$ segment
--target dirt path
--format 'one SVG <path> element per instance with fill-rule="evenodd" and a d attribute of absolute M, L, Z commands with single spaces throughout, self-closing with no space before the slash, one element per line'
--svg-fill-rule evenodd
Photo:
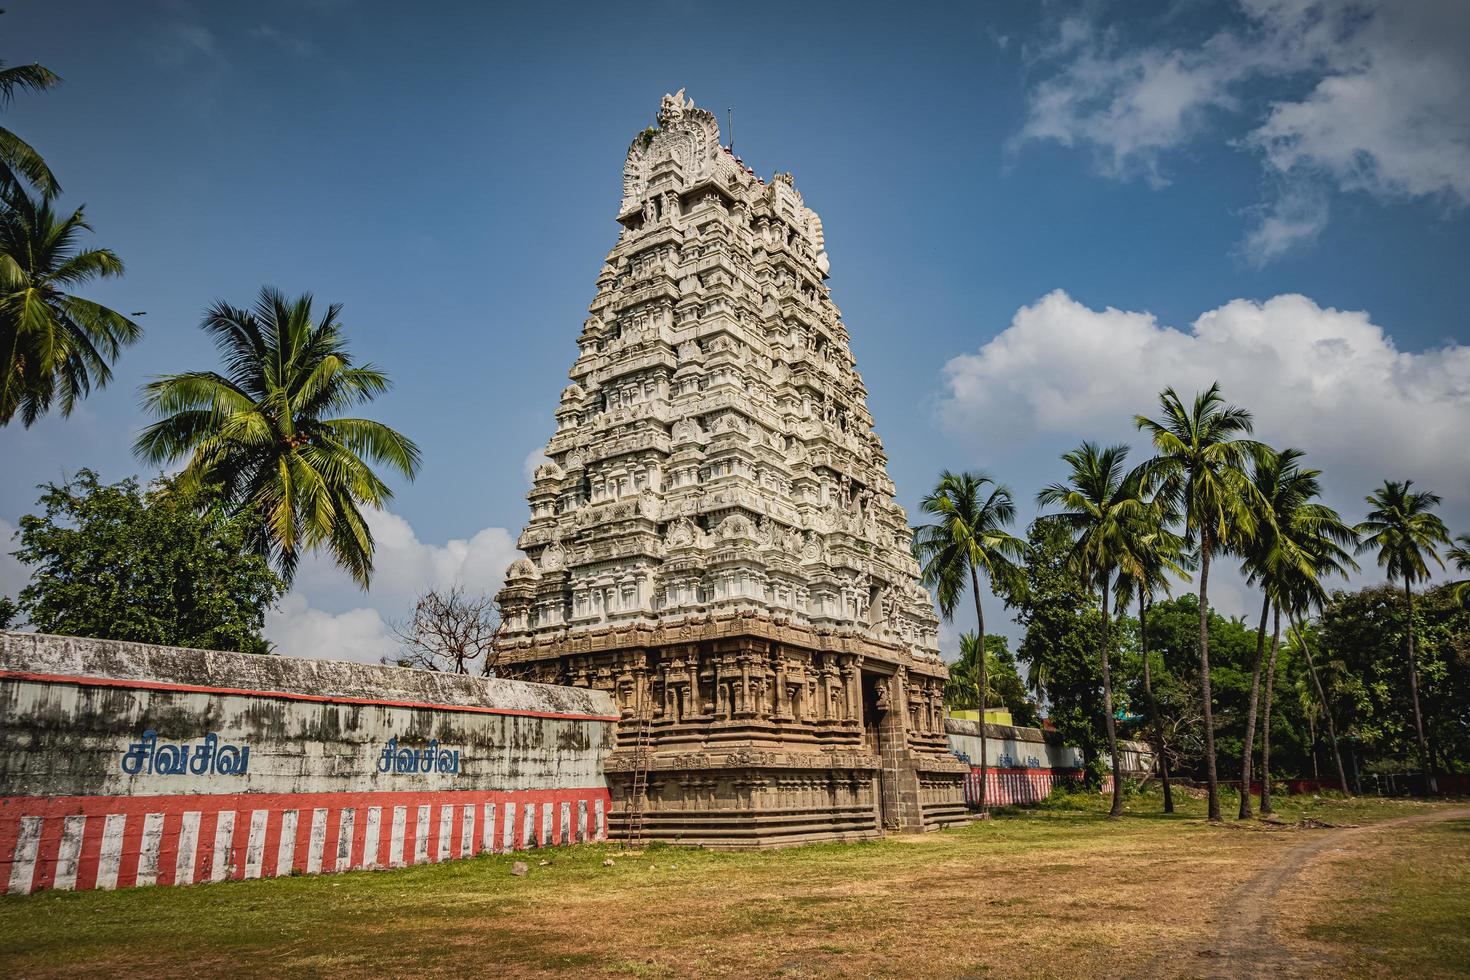
<path fill-rule="evenodd" d="M 1222 904 L 1216 915 L 1221 926 L 1209 944 L 1195 951 L 1193 961 L 1173 963 L 1189 975 L 1236 980 L 1248 976 L 1307 977 L 1331 968 L 1320 960 L 1304 961 L 1282 946 L 1272 934 L 1280 894 L 1310 864 L 1329 851 L 1365 848 L 1372 835 L 1388 830 L 1470 817 L 1470 808 L 1462 807 L 1435 811 L 1352 828 L 1307 831 L 1312 836 L 1289 849 L 1276 860 L 1241 884 Z"/>

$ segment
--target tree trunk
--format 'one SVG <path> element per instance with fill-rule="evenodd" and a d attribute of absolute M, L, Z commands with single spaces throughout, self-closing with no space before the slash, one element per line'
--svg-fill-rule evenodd
<path fill-rule="evenodd" d="M 1406 624 L 1407 655 L 1409 672 L 1410 686 L 1419 759 L 1427 781 L 1429 791 L 1433 793 L 1437 791 L 1436 781 L 1433 776 L 1423 725 L 1417 681 L 1417 668 L 1415 652 L 1413 620 L 1413 595 L 1410 578 L 1405 575 L 1405 590 L 1408 617 Z"/>
<path fill-rule="evenodd" d="M 1272 643 L 1267 670 L 1262 729 L 1262 751 L 1260 813 L 1264 816 L 1273 813 L 1270 792 L 1270 740 L 1274 682 L 1279 645 L 1280 631 L 1280 606 L 1273 603 L 1273 624 Z"/>
<path fill-rule="evenodd" d="M 1215 750 L 1215 742 L 1208 646 L 1208 595 L 1207 591 L 1210 560 L 1210 540 L 1207 529 L 1201 536 L 1201 556 L 1199 602 L 1200 668 L 1204 746 L 1208 794 L 1208 820 L 1218 822 L 1221 818 Z"/>
<path fill-rule="evenodd" d="M 978 784 L 977 802 L 981 812 L 985 814 L 987 804 L 988 760 L 987 756 L 986 711 L 988 696 L 987 658 L 985 644 L 985 626 L 978 577 L 972 564 L 970 572 L 976 608 L 977 619 L 978 673 L 979 701 L 980 774 Z"/>
<path fill-rule="evenodd" d="M 1341 790 L 1345 796 L 1351 796 L 1343 765 L 1336 732 L 1334 719 L 1316 668 L 1310 646 L 1307 641 L 1301 624 L 1294 614 L 1291 614 L 1291 623 L 1306 656 L 1312 681 L 1323 709 L 1323 713 L 1327 726 Z"/>
<path fill-rule="evenodd" d="M 1318 753 L 1318 741 L 1315 723 L 1309 716 L 1308 720 L 1313 778 L 1314 782 L 1320 782 L 1320 773 Z"/>
<path fill-rule="evenodd" d="M 1144 685 L 1150 712 L 1154 723 L 1156 736 L 1156 749 L 1163 790 L 1165 813 L 1173 813 L 1174 809 L 1162 720 L 1151 682 L 1151 671 L 1146 636 L 1146 606 L 1144 594 L 1140 590 L 1139 601 L 1140 645 L 1142 656 Z"/>
<path fill-rule="evenodd" d="M 1122 813 L 1122 779 L 1121 760 L 1116 737 L 1116 725 L 1114 715 L 1109 653 L 1109 579 L 1106 575 L 1103 580 L 1102 593 L 1102 633 L 1101 662 L 1103 686 L 1105 724 L 1111 758 L 1113 781 L 1110 817 L 1119 817 Z"/>
<path fill-rule="evenodd" d="M 1258 630 L 1251 685 L 1245 720 L 1241 764 L 1241 786 L 1238 819 L 1245 820 L 1253 817 L 1250 788 L 1255 724 L 1259 694 L 1261 669 L 1265 653 L 1265 633 L 1270 604 L 1269 594 L 1263 591 L 1263 603 Z"/>

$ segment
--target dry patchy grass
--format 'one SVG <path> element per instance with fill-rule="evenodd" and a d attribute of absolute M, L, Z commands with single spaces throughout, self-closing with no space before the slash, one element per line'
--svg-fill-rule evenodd
<path fill-rule="evenodd" d="M 1470 819 L 1457 819 L 1401 833 L 1391 827 L 1367 831 L 1325 854 L 1322 860 L 1309 867 L 1285 892 L 1274 938 L 1303 959 L 1311 959 L 1336 972 L 1368 977 L 1470 977 Z"/>
<path fill-rule="evenodd" d="M 614 976 L 1065 976 L 1153 971 L 1190 973 L 1196 946 L 1215 931 L 1225 895 L 1310 831 L 1247 825 L 1208 826 L 1195 799 L 1172 818 L 1159 815 L 1157 796 L 1131 799 L 1129 817 L 1109 822 L 1098 798 L 1074 797 L 954 831 L 866 843 L 731 854 L 664 847 L 630 857 L 597 845 L 534 853 L 525 879 L 509 875 L 513 854 L 403 870 L 105 893 L 52 893 L 0 900 L 0 973 L 24 977 L 96 972 L 160 975 L 456 975 L 489 970 L 511 975 L 600 974 Z M 1305 814 L 1332 823 L 1364 823 L 1414 812 L 1412 803 L 1288 800 L 1282 816 L 1292 825 Z M 1348 874 L 1333 886 L 1370 893 L 1374 883 Z M 1405 835 L 1403 861 L 1415 859 L 1421 835 Z M 1464 878 L 1432 885 L 1458 891 L 1462 902 L 1470 885 Z M 1331 946 L 1350 942 L 1329 931 L 1312 940 Z M 1428 882 L 1409 875 L 1402 895 Z M 1446 916 L 1464 918 L 1464 904 L 1447 907 Z"/>

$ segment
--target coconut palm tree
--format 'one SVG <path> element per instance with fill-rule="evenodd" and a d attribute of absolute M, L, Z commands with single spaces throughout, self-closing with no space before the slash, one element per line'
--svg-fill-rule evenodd
<path fill-rule="evenodd" d="M 1358 567 L 1334 534 L 1321 533 L 1303 529 L 1295 538 L 1295 546 L 1300 552 L 1300 561 L 1280 564 L 1275 578 L 1277 597 L 1307 661 L 1311 681 L 1317 695 L 1328 730 L 1341 790 L 1346 795 L 1350 795 L 1336 730 L 1334 717 L 1321 680 L 1304 623 L 1314 608 L 1321 610 L 1327 598 L 1323 581 L 1330 576 L 1346 577 L 1348 571 Z"/>
<path fill-rule="evenodd" d="M 1266 666 L 1266 687 L 1263 729 L 1262 787 L 1262 812 L 1269 812 L 1269 734 L 1276 659 L 1279 648 L 1279 602 L 1293 576 L 1315 577 L 1321 571 L 1314 556 L 1328 553 L 1336 566 L 1357 568 L 1345 548 L 1357 546 L 1356 534 L 1332 509 L 1314 501 L 1321 491 L 1319 470 L 1302 468 L 1303 451 L 1291 448 L 1275 451 L 1263 446 L 1257 449 L 1252 481 L 1267 510 L 1266 519 L 1259 522 L 1256 536 L 1245 547 L 1243 567 L 1249 583 L 1261 588 L 1263 598 L 1241 756 L 1242 788 L 1239 819 L 1252 817 L 1249 787 L 1251 775 L 1255 724 L 1262 666 L 1265 661 L 1265 635 L 1268 616 L 1275 610 L 1270 659 Z"/>
<path fill-rule="evenodd" d="M 1120 569 L 1117 580 L 1116 612 L 1124 616 L 1134 595 L 1138 604 L 1139 644 L 1145 693 L 1156 736 L 1155 752 L 1159 763 L 1164 813 L 1174 813 L 1174 806 L 1163 722 L 1152 683 L 1147 624 L 1153 597 L 1161 592 L 1167 596 L 1171 590 L 1171 576 L 1189 582 L 1192 560 L 1185 550 L 1183 539 L 1172 530 L 1179 518 L 1161 497 L 1154 495 L 1138 518 L 1129 522 L 1124 533 L 1128 548 L 1135 558 L 1128 569 Z"/>
<path fill-rule="evenodd" d="M 960 635 L 960 657 L 949 669 L 950 676 L 945 688 L 945 702 L 948 707 L 964 709 L 969 707 L 979 689 L 978 673 L 980 668 L 980 658 L 977 635 L 971 631 Z M 988 680 L 994 680 L 999 665 L 995 657 L 986 652 L 985 659 Z"/>
<path fill-rule="evenodd" d="M 1272 619 L 1272 633 L 1270 650 L 1267 663 L 1266 682 L 1262 712 L 1262 736 L 1260 813 L 1263 817 L 1274 813 L 1271 797 L 1270 780 L 1271 729 L 1276 669 L 1280 645 L 1281 627 L 1281 605 L 1274 599 L 1271 603 Z M 1248 792 L 1248 782 L 1244 791 Z"/>
<path fill-rule="evenodd" d="M 69 415 L 78 400 L 111 381 L 111 365 L 123 347 L 136 341 L 141 334 L 139 326 L 124 315 L 75 294 L 74 289 L 96 279 L 119 277 L 124 272 L 121 260 L 109 249 L 78 249 L 79 236 L 90 229 L 80 208 L 62 218 L 45 198 L 35 199 L 15 184 L 4 191 L 5 206 L 0 207 L 0 359 L 0 426 L 18 415 L 28 428 L 58 401 L 62 415 Z"/>
<path fill-rule="evenodd" d="M 968 585 L 975 602 L 978 649 L 985 650 L 985 624 L 979 581 L 982 572 L 990 582 L 1012 581 L 1021 573 L 1016 563 L 1024 558 L 1028 545 L 1005 529 L 1014 522 L 1015 508 L 1011 490 L 982 473 L 955 473 L 943 471 L 934 489 L 920 502 L 920 509 L 936 522 L 914 528 L 913 552 L 921 567 L 922 583 L 936 591 L 940 609 L 946 620 L 951 620 Z M 979 658 L 978 674 L 981 754 L 978 804 L 983 811 L 986 804 L 986 737 L 984 713 L 989 698 L 984 656 Z"/>
<path fill-rule="evenodd" d="M 1259 530 L 1245 546 L 1242 565 L 1248 584 L 1262 586 L 1262 607 L 1258 628 L 1251 683 L 1247 706 L 1241 761 L 1241 783 L 1238 819 L 1245 820 L 1252 816 L 1250 790 L 1254 730 L 1259 697 L 1261 669 L 1265 658 L 1265 633 L 1272 603 L 1272 598 L 1267 578 L 1267 569 L 1273 562 L 1287 560 L 1291 553 L 1282 541 L 1277 527 L 1268 526 Z M 1288 471 L 1295 471 L 1295 461 L 1304 454 L 1294 448 L 1279 452 L 1263 444 L 1256 451 L 1252 480 L 1268 506 L 1276 510 L 1279 496 L 1285 492 L 1284 478 Z"/>
<path fill-rule="evenodd" d="M 1090 442 L 1083 442 L 1079 448 L 1061 456 L 1072 467 L 1068 483 L 1054 484 L 1037 493 L 1038 506 L 1060 508 L 1051 517 L 1070 530 L 1075 542 L 1069 559 L 1081 578 L 1101 591 L 1102 630 L 1100 656 L 1106 733 L 1112 759 L 1113 787 L 1110 816 L 1117 817 L 1122 814 L 1122 784 L 1121 759 L 1117 744 L 1109 650 L 1110 640 L 1110 595 L 1116 575 L 1121 571 L 1136 577 L 1144 573 L 1139 558 L 1131 548 L 1130 529 L 1143 517 L 1146 509 L 1140 494 L 1140 477 L 1123 468 L 1129 448 L 1122 444 L 1101 448 Z"/>
<path fill-rule="evenodd" d="M 381 507 L 393 494 L 369 464 L 381 463 L 412 480 L 419 466 L 419 450 L 411 440 L 377 421 L 333 414 L 370 401 L 390 386 L 386 374 L 369 364 L 354 367 L 339 318 L 341 307 L 335 304 L 314 320 L 310 294 L 291 300 L 267 287 L 249 311 L 216 302 L 200 326 L 213 337 L 224 359 L 227 372 L 199 371 L 162 377 L 145 386 L 145 405 L 162 418 L 145 429 L 134 444 L 137 456 L 155 465 L 188 459 L 179 479 L 184 486 L 212 484 L 237 511 L 257 514 L 263 530 L 256 546 L 271 557 L 289 584 L 303 552 L 324 545 L 364 589 L 372 575 L 373 538 L 359 506 Z"/>
<path fill-rule="evenodd" d="M 1429 578 L 1429 561 L 1445 567 L 1437 552 L 1437 545 L 1450 545 L 1449 533 L 1441 519 L 1431 511 L 1442 501 L 1439 496 L 1430 492 L 1413 490 L 1413 480 L 1401 482 L 1387 481 L 1365 499 L 1371 508 L 1367 518 L 1355 529 L 1363 538 L 1358 552 L 1377 551 L 1377 564 L 1386 571 L 1390 584 L 1396 579 L 1403 580 L 1407 614 L 1405 634 L 1411 698 L 1420 763 L 1429 779 L 1431 791 L 1435 789 L 1419 700 L 1413 621 L 1413 584 Z"/>
<path fill-rule="evenodd" d="M 19 188 L 23 182 L 28 183 L 46 197 L 53 197 L 61 191 L 55 177 L 38 152 L 8 128 L 0 127 L 0 193 L 8 197 L 9 192 Z M 61 82 L 60 77 L 38 64 L 6 66 L 0 61 L 0 108 L 8 108 L 18 91 L 41 92 Z"/>
<path fill-rule="evenodd" d="M 1141 415 L 1134 417 L 1137 427 L 1150 434 L 1157 455 L 1145 464 L 1146 477 L 1168 499 L 1173 499 L 1184 516 L 1186 541 L 1199 547 L 1199 616 L 1201 693 L 1209 820 L 1220 821 L 1211 685 L 1209 672 L 1208 589 L 1210 562 L 1216 554 L 1235 551 L 1255 533 L 1258 514 L 1264 513 L 1248 475 L 1248 465 L 1257 443 L 1244 437 L 1254 429 L 1250 412 L 1225 404 L 1217 384 L 1213 384 L 1186 407 L 1174 389 L 1168 387 L 1160 394 L 1161 417 L 1156 421 Z"/>
<path fill-rule="evenodd" d="M 1027 673 L 1025 680 L 1027 688 L 1032 692 L 1036 700 L 1040 705 L 1046 703 L 1048 686 L 1052 681 L 1051 670 L 1048 664 L 1039 658 L 1028 662 Z"/>
<path fill-rule="evenodd" d="M 1459 543 L 1447 552 L 1447 557 L 1454 562 L 1457 570 L 1463 572 L 1470 572 L 1470 534 L 1462 534 L 1455 539 Z M 1455 584 L 1453 596 L 1463 605 L 1470 605 L 1470 580 L 1466 580 Z"/>

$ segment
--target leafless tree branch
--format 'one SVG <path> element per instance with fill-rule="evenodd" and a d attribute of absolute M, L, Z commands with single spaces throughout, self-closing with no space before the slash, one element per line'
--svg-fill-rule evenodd
<path fill-rule="evenodd" d="M 401 666 L 463 674 L 477 673 L 483 676 L 495 676 L 501 620 L 497 606 L 491 596 L 467 594 L 461 585 L 455 585 L 446 590 L 428 590 L 417 600 L 412 618 L 406 623 L 394 623 L 392 628 L 402 644 L 399 657 L 383 659 Z"/>

